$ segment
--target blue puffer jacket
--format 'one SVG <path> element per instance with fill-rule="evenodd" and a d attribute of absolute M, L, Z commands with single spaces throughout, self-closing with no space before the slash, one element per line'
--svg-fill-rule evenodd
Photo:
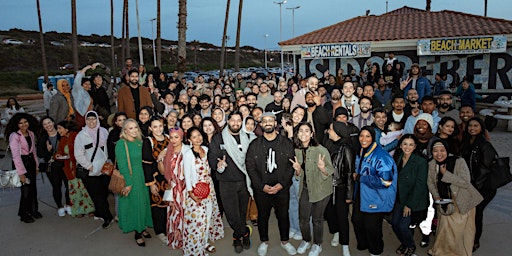
<path fill-rule="evenodd" d="M 359 209 L 363 212 L 391 212 L 395 202 L 397 187 L 397 179 L 398 175 L 396 164 L 390 155 L 381 147 L 374 142 L 364 156 L 358 155 L 356 159 L 356 171 L 359 176 L 359 182 L 356 182 L 355 194 L 354 198 L 357 198 L 356 193 L 360 192 L 361 208 Z M 383 181 L 390 182 L 392 183 L 386 187 Z M 361 156 L 364 159 L 361 161 Z"/>

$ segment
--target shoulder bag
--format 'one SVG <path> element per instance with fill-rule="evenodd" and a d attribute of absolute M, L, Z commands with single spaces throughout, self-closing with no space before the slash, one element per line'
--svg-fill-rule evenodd
<path fill-rule="evenodd" d="M 125 180 L 123 175 L 116 168 L 112 173 L 111 179 L 108 188 L 115 194 L 121 194 L 122 189 L 126 186 L 126 180 Z M 128 147 L 126 141 L 123 140 L 125 147 L 127 157 L 129 172 L 130 170 L 130 175 L 132 175 L 132 169 L 129 152 Z"/>
<path fill-rule="evenodd" d="M 512 175 L 510 171 L 510 167 L 509 162 L 510 161 L 509 157 L 500 157 L 499 158 L 497 154 L 490 167 L 491 170 L 488 174 L 487 180 L 485 186 L 495 190 L 511 182 L 512 180 Z"/>

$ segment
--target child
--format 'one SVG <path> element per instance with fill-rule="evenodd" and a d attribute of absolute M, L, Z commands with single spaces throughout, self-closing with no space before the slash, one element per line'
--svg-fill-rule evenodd
<path fill-rule="evenodd" d="M 385 146 L 389 144 L 395 140 L 398 140 L 403 133 L 403 128 L 400 122 L 391 122 L 388 126 L 388 132 L 386 133 L 383 132 L 379 142 L 381 146 Z M 393 150 L 389 152 L 391 156 L 393 156 L 395 151 L 396 150 Z"/>

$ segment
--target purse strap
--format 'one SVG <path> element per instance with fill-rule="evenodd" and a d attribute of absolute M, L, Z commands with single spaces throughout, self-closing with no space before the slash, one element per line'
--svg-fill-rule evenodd
<path fill-rule="evenodd" d="M 97 133 L 96 146 L 94 150 L 93 154 L 90 161 L 91 161 L 91 165 L 95 157 L 97 150 L 99 146 L 100 129 L 101 128 L 98 128 Z"/>
<path fill-rule="evenodd" d="M 130 172 L 130 176 L 132 176 L 132 168 L 130 158 L 129 152 L 127 144 L 125 140 L 123 140 L 124 142 L 126 153 L 127 157 L 128 165 Z"/>

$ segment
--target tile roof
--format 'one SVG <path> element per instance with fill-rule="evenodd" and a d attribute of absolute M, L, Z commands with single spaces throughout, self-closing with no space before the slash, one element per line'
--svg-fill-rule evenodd
<path fill-rule="evenodd" d="M 393 11 L 377 16 L 360 16 L 302 35 L 279 43 L 279 45 L 295 45 L 328 43 L 349 42 L 360 42 L 415 39 L 451 37 L 487 35 L 491 35 L 512 34 L 512 21 L 503 19 L 492 18 L 465 13 L 447 10 L 435 12 L 430 12 L 405 6 Z"/>

